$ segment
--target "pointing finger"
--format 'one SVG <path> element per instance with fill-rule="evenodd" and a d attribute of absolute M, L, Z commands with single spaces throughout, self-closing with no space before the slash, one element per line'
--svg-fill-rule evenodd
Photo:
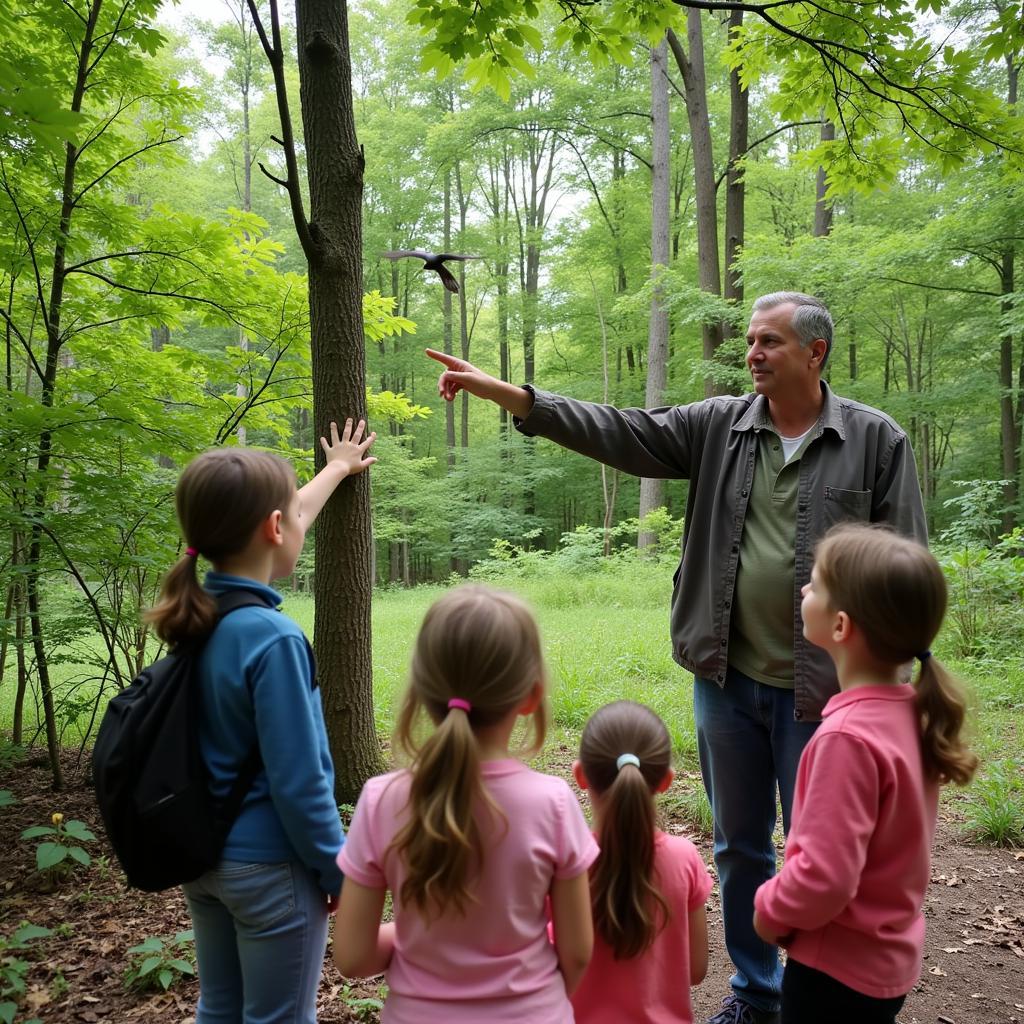
<path fill-rule="evenodd" d="M 462 360 L 457 357 L 432 349 L 428 348 L 424 350 L 428 356 L 443 364 L 450 369 L 456 369 L 460 368 L 462 364 Z"/>

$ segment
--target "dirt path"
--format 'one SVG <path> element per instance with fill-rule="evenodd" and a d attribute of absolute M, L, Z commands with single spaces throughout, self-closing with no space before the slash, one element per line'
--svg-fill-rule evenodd
<path fill-rule="evenodd" d="M 47 824 L 54 811 L 98 826 L 91 790 L 79 785 L 60 796 L 50 793 L 45 764 L 19 762 L 0 775 L 0 788 L 11 789 L 19 803 L 0 810 L 0 853 L 4 867 L 0 895 L 0 935 L 9 936 L 23 919 L 56 930 L 21 957 L 31 962 L 21 1020 L 36 1016 L 47 1024 L 127 1024 L 131 1022 L 182 1024 L 191 1021 L 197 989 L 193 980 L 180 980 L 165 994 L 127 992 L 124 983 L 129 948 L 151 935 L 168 938 L 190 926 L 179 891 L 151 896 L 127 890 L 103 843 L 90 844 L 95 864 L 51 892 L 41 890 L 34 868 L 34 844 L 17 838 L 30 825 Z M 940 826 L 927 905 L 928 941 L 922 980 L 908 998 L 901 1024 L 1024 1024 L 1024 853 L 967 846 L 957 838 L 953 825 L 944 821 Z M 325 1024 L 377 1020 L 376 1012 L 358 1001 L 376 997 L 376 986 L 347 988 L 329 966 L 321 986 L 320 1019 Z M 714 1009 L 727 990 L 730 969 L 724 953 L 717 891 L 708 909 L 711 924 L 710 971 L 706 981 L 694 994 L 699 1021 Z M 691 836 L 709 858 L 708 838 Z M 684 822 L 668 822 L 670 830 L 686 831 Z M 76 777 L 69 757 L 68 778 Z"/>

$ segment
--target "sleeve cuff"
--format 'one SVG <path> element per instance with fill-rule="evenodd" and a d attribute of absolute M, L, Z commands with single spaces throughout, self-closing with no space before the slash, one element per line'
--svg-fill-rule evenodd
<path fill-rule="evenodd" d="M 530 384 L 520 385 L 533 396 L 534 402 L 529 414 L 524 418 L 512 417 L 513 425 L 517 431 L 528 437 L 536 436 L 541 433 L 550 419 L 551 394 L 537 390 Z"/>

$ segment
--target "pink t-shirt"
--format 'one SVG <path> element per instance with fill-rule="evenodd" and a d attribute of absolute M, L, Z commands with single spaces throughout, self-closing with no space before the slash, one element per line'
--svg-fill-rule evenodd
<path fill-rule="evenodd" d="M 616 960 L 610 946 L 597 934 L 591 964 L 572 999 L 577 1024 L 693 1024 L 690 994 L 689 914 L 706 903 L 713 881 L 695 846 L 687 839 L 658 832 L 655 839 L 655 870 L 658 886 L 670 909 L 669 921 L 645 952 L 633 958 Z"/>
<path fill-rule="evenodd" d="M 922 909 L 930 874 L 930 851 L 937 816 L 938 784 L 925 778 L 914 689 L 909 684 L 856 687 L 833 696 L 823 710 L 824 721 L 803 752 L 798 771 L 791 827 L 782 871 L 758 889 L 754 905 L 769 925 L 783 935 L 796 930 L 787 951 L 794 960 L 825 973 L 858 992 L 883 1000 L 904 995 L 918 982 L 926 930 Z"/>
<path fill-rule="evenodd" d="M 389 991 L 382 1017 L 383 1024 L 481 1024 L 523 1024 L 571 1024 L 573 1017 L 554 949 L 548 942 L 546 900 L 554 879 L 569 879 L 585 873 L 599 852 L 574 794 L 564 780 L 534 772 L 515 758 L 482 763 L 483 782 L 504 814 L 508 824 L 483 816 L 486 848 L 482 872 L 474 888 L 476 898 L 463 917 L 453 912 L 427 922 L 416 909 L 403 907 L 398 896 L 406 876 L 404 865 L 390 844 L 406 818 L 410 774 L 404 770 L 371 779 L 362 792 L 338 863 L 345 875 L 366 887 L 390 889 L 395 899 L 396 940 L 394 954 L 386 975 Z"/>

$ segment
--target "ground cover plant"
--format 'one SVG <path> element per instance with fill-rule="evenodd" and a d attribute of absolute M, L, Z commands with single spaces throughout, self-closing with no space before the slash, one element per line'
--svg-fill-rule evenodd
<path fill-rule="evenodd" d="M 35 842 L 18 839 L 23 831 L 62 813 L 65 817 L 49 828 L 68 827 L 73 820 L 97 827 L 96 810 L 73 748 L 63 754 L 71 789 L 58 795 L 50 793 L 46 765 L 36 750 L 20 757 L 8 749 L 0 775 L 0 786 L 13 795 L 0 812 L 0 845 L 9 868 L 0 907 L 0 935 L 14 936 L 24 920 L 48 929 L 16 952 L 24 988 L 15 994 L 21 1022 L 35 1014 L 49 1023 L 189 1020 L 196 995 L 187 915 L 179 892 L 151 895 L 128 891 L 102 837 L 89 844 L 93 861 L 54 886 L 37 871 Z M 923 979 L 910 998 L 900 1021 L 934 1022 L 941 1015 L 958 1024 L 1011 1024 L 1024 1006 L 1024 853 L 1020 829 L 1023 818 L 1021 713 L 1024 708 L 1024 673 L 1016 660 L 957 659 L 954 630 L 947 627 L 938 651 L 969 679 L 973 695 L 976 744 L 985 761 L 978 780 L 964 792 L 947 791 L 942 808 L 927 906 L 929 937 Z M 475 573 L 523 594 L 538 611 L 550 672 L 553 729 L 536 766 L 568 777 L 581 726 L 592 709 L 623 695 L 653 705 L 671 726 L 679 779 L 660 803 L 667 829 L 689 835 L 711 862 L 710 820 L 696 762 L 689 677 L 671 661 L 667 648 L 667 597 L 672 569 L 669 560 L 621 558 L 593 571 L 570 573 L 551 556 L 535 556 L 514 567 L 494 558 Z M 389 735 L 416 631 L 426 609 L 444 587 L 378 590 L 374 604 L 375 708 L 380 735 Z M 321 990 L 320 1017 L 324 1022 L 374 1021 L 382 994 L 380 983 L 347 984 L 328 966 Z M 717 893 L 712 896 L 712 969 L 694 1000 L 698 1012 L 710 1011 L 725 988 L 729 971 L 722 938 Z M 314 608 L 309 596 L 292 594 L 286 600 L 287 611 L 308 630 Z"/>

